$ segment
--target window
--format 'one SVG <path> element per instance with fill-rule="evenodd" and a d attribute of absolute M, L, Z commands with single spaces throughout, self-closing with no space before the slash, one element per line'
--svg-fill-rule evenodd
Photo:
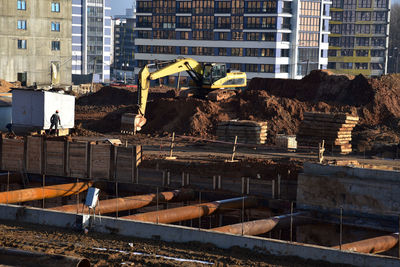
<path fill-rule="evenodd" d="M 26 49 L 26 40 L 18 40 L 18 49 Z"/>
<path fill-rule="evenodd" d="M 384 57 L 385 54 L 385 50 L 371 50 L 371 57 Z"/>
<path fill-rule="evenodd" d="M 361 57 L 367 57 L 369 52 L 368 50 L 356 50 L 356 56 Z"/>
<path fill-rule="evenodd" d="M 328 62 L 328 69 L 336 69 L 336 62 Z"/>
<path fill-rule="evenodd" d="M 355 63 L 355 68 L 358 69 L 368 69 L 368 63 Z"/>
<path fill-rule="evenodd" d="M 52 41 L 51 46 L 52 46 L 52 50 L 57 51 L 61 50 L 60 49 L 60 41 Z"/>
<path fill-rule="evenodd" d="M 289 65 L 280 65 L 280 73 L 288 73 L 289 71 Z"/>
<path fill-rule="evenodd" d="M 384 65 L 381 63 L 371 63 L 371 69 L 376 70 L 382 70 L 384 69 Z"/>
<path fill-rule="evenodd" d="M 353 50 L 351 49 L 343 49 L 341 52 L 341 56 L 353 56 Z"/>
<path fill-rule="evenodd" d="M 18 0 L 17 3 L 17 9 L 20 10 L 26 10 L 26 1 L 24 0 Z"/>
<path fill-rule="evenodd" d="M 58 31 L 59 33 L 60 29 L 60 23 L 58 22 L 51 22 L 51 31 Z"/>
<path fill-rule="evenodd" d="M 350 62 L 348 63 L 341 63 L 341 68 L 344 69 L 352 69 L 353 65 L 354 64 Z"/>
<path fill-rule="evenodd" d="M 19 29 L 26 30 L 26 20 L 18 20 L 17 27 Z"/>
<path fill-rule="evenodd" d="M 54 12 L 60 12 L 60 3 L 58 2 L 52 2 L 51 5 L 51 11 Z"/>
<path fill-rule="evenodd" d="M 275 66 L 271 64 L 261 64 L 260 67 L 261 67 L 260 70 L 262 72 L 269 73 L 273 73 L 275 68 L 274 68 Z"/>
<path fill-rule="evenodd" d="M 337 55 L 337 50 L 330 49 L 329 51 L 328 49 L 328 56 L 331 57 L 336 57 Z"/>

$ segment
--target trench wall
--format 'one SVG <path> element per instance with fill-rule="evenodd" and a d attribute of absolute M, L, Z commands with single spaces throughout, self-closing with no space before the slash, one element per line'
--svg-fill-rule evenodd
<path fill-rule="evenodd" d="M 358 213 L 372 214 L 386 216 L 400 214 L 400 171 L 395 171 L 339 166 L 322 165 L 311 163 L 304 163 L 304 173 L 300 174 L 298 178 L 297 199 L 297 206 L 308 209 L 327 210 L 337 210 L 342 207 L 344 211 L 348 211 Z"/>
<path fill-rule="evenodd" d="M 97 144 L 93 142 L 78 142 L 47 140 L 43 137 L 38 137 L 30 136 L 23 139 L 13 139 L 1 138 L 0 143 L 0 166 L 3 171 L 8 171 L 37 174 L 78 178 L 86 178 L 94 180 L 102 180 L 124 182 L 133 182 L 137 180 L 138 167 L 142 160 L 142 150 L 141 146 L 131 146 L 125 147 L 108 144 Z"/>

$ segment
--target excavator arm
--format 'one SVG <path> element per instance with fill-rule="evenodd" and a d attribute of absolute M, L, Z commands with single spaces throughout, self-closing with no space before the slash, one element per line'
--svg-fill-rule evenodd
<path fill-rule="evenodd" d="M 187 71 L 191 77 L 197 84 L 201 85 L 202 79 L 203 70 L 201 64 L 195 60 L 190 58 L 185 58 L 183 59 L 178 59 L 171 62 L 168 62 L 165 66 L 160 68 L 155 71 L 151 72 L 150 67 L 156 66 L 157 68 L 158 64 L 149 64 L 145 66 L 139 71 L 138 76 L 138 113 L 135 117 L 135 121 L 134 125 L 135 129 L 135 132 L 140 130 L 142 126 L 146 123 L 145 115 L 146 107 L 150 85 L 150 81 L 175 74 L 180 72 Z"/>

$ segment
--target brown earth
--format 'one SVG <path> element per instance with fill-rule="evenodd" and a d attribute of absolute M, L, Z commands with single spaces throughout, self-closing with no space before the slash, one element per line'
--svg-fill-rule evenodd
<path fill-rule="evenodd" d="M 268 133 L 271 141 L 277 133 L 295 134 L 305 112 L 311 111 L 324 112 L 344 112 L 360 116 L 360 121 L 354 131 L 354 145 L 370 145 L 375 142 L 396 143 L 400 142 L 400 75 L 397 74 L 368 79 L 361 75 L 354 77 L 342 75 L 332 75 L 324 71 L 313 71 L 301 80 L 265 79 L 256 78 L 251 80 L 247 90 L 230 99 L 219 102 L 192 98 L 185 99 L 173 98 L 174 92 L 168 88 L 164 89 L 156 88 L 151 89 L 146 113 L 147 123 L 143 129 L 143 133 L 150 134 L 162 134 L 174 132 L 178 134 L 214 138 L 217 123 L 224 120 L 235 119 L 248 119 L 258 121 L 267 121 L 269 125 Z M 137 96 L 136 92 L 125 89 L 105 87 L 98 92 L 89 96 L 81 97 L 77 102 L 77 116 L 78 123 L 82 123 L 83 128 L 103 133 L 119 131 L 121 114 L 128 112 L 135 112 L 136 108 Z"/>
<path fill-rule="evenodd" d="M 12 89 L 10 88 L 16 87 L 20 87 L 20 83 L 18 82 L 11 83 L 4 80 L 0 79 L 0 93 L 6 93 L 10 91 Z"/>

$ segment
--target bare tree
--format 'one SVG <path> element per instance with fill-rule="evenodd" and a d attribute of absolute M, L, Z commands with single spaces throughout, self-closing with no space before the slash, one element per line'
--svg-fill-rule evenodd
<path fill-rule="evenodd" d="M 388 72 L 391 73 L 397 73 L 400 71 L 399 67 L 400 41 L 400 4 L 396 3 L 391 6 L 390 17 L 389 41 L 389 49 Z"/>

